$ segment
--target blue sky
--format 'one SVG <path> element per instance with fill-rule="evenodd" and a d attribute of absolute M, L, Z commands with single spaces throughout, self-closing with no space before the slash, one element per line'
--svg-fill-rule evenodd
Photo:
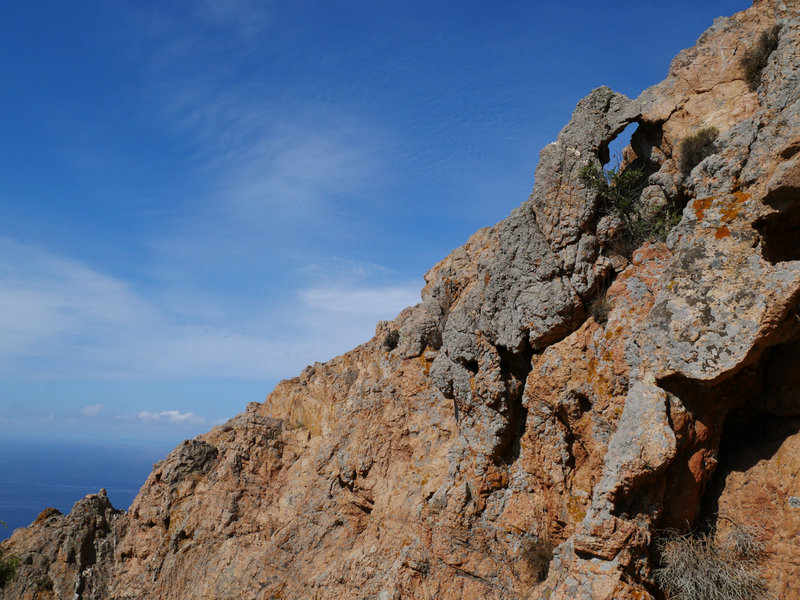
<path fill-rule="evenodd" d="M 603 83 L 632 97 L 665 77 L 671 57 L 694 42 L 715 17 L 747 8 L 747 0 L 601 3 L 354 1 L 29 1 L 7 0 L 0 5 L 0 298 L 0 437 L 176 442 L 205 430 L 264 397 L 280 379 L 296 375 L 307 364 L 328 359 L 370 338 L 375 323 L 418 301 L 423 273 L 480 227 L 496 223 L 528 197 L 539 150 L 555 138 L 579 99 Z"/>

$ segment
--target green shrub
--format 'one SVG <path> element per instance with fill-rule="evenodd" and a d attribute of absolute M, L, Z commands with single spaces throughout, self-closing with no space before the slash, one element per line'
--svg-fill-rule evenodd
<path fill-rule="evenodd" d="M 394 329 L 387 333 L 384 339 L 383 344 L 384 348 L 388 351 L 392 351 L 398 346 L 399 342 L 400 333 L 398 329 Z"/>
<path fill-rule="evenodd" d="M 17 556 L 10 555 L 6 558 L 4 551 L 0 548 L 0 588 L 3 588 L 7 582 L 14 578 L 21 561 Z"/>
<path fill-rule="evenodd" d="M 764 555 L 764 546 L 759 540 L 754 529 L 749 527 L 735 526 L 722 544 L 715 542 L 713 533 L 691 534 L 682 534 L 672 531 L 666 532 L 657 540 L 656 547 L 660 565 L 654 572 L 656 581 L 670 600 L 757 600 L 770 598 L 766 582 L 759 570 L 759 565 Z"/>
<path fill-rule="evenodd" d="M 609 169 L 601 169 L 595 165 L 588 165 L 580 169 L 579 175 L 588 187 L 596 192 L 599 200 L 599 206 L 602 213 L 616 216 L 622 222 L 622 230 L 616 245 L 622 254 L 629 254 L 646 241 L 664 240 L 670 229 L 675 226 L 680 219 L 680 211 L 670 203 L 662 207 L 650 207 L 641 201 L 641 195 L 647 184 L 648 174 L 642 169 L 613 167 Z"/>
<path fill-rule="evenodd" d="M 707 127 L 699 130 L 683 139 L 680 145 L 679 154 L 680 159 L 679 164 L 681 171 L 686 175 L 705 158 L 716 151 L 714 144 L 718 136 L 718 130 L 714 127 Z"/>
<path fill-rule="evenodd" d="M 755 91 L 760 84 L 762 71 L 768 63 L 770 55 L 777 49 L 779 41 L 780 26 L 776 25 L 771 28 L 761 33 L 754 47 L 747 49 L 740 59 L 740 64 L 743 70 L 744 78 L 750 90 Z"/>

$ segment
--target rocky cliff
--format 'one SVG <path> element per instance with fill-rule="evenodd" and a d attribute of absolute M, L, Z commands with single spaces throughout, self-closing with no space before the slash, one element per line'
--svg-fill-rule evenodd
<path fill-rule="evenodd" d="M 374 339 L 342 356 L 307 368 L 226 424 L 178 447 L 154 469 L 128 512 L 114 511 L 103 492 L 78 502 L 70 514 L 46 513 L 2 545 L 23 563 L 0 593 L 2 599 L 59 598 L 98 599 L 499 599 L 800 598 L 800 80 L 800 6 L 789 0 L 762 0 L 746 11 L 716 21 L 694 46 L 674 58 L 667 79 L 633 100 L 602 87 L 582 99 L 556 141 L 542 150 L 531 197 L 502 222 L 477 233 L 428 272 L 421 303 L 378 325 Z M 624 172 L 642 177 L 632 207 L 652 225 L 645 242 L 626 231 L 626 214 L 608 208 L 609 191 L 620 190 Z M 609 145 L 629 124 L 637 126 L 616 175 L 591 179 L 608 160 Z M 679 573 L 705 570 L 707 591 L 685 596 L 673 578 L 675 556 L 691 558 Z M 760 49 L 763 57 L 754 74 L 745 63 Z"/>

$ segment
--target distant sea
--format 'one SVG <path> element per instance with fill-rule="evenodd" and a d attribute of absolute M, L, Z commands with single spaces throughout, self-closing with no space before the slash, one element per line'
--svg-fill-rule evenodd
<path fill-rule="evenodd" d="M 164 458 L 171 449 L 169 445 L 88 444 L 67 442 L 37 442 L 0 439 L 0 518 L 9 528 L 0 527 L 0 540 L 9 538 L 15 528 L 29 525 L 45 507 L 54 507 L 67 514 L 75 502 L 90 493 L 96 493 L 102 488 L 106 488 L 110 501 L 115 508 L 127 509 L 152 469 L 153 463 Z"/>

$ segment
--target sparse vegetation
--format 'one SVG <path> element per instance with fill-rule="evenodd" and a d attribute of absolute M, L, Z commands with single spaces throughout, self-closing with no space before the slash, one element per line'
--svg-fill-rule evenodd
<path fill-rule="evenodd" d="M 37 591 L 52 591 L 54 586 L 52 579 L 48 576 L 44 576 L 36 581 L 35 586 Z"/>
<path fill-rule="evenodd" d="M 589 312 L 597 323 L 602 324 L 606 323 L 609 315 L 613 307 L 613 303 L 604 293 L 598 295 L 589 302 Z"/>
<path fill-rule="evenodd" d="M 647 186 L 648 176 L 646 170 L 629 167 L 624 169 L 618 166 L 610 169 L 602 169 L 595 165 L 586 165 L 579 172 L 580 178 L 598 194 L 601 212 L 617 217 L 623 225 L 616 246 L 625 254 L 629 254 L 644 242 L 664 240 L 667 234 L 680 220 L 680 210 L 670 203 L 659 207 L 649 206 L 641 200 L 642 193 Z"/>
<path fill-rule="evenodd" d="M 437 330 L 432 328 L 423 331 L 422 336 L 422 342 L 425 347 L 428 347 L 434 350 L 438 350 L 442 345 L 442 334 Z"/>
<path fill-rule="evenodd" d="M 3 588 L 7 582 L 14 578 L 21 561 L 18 557 L 11 555 L 6 556 L 5 552 L 0 547 L 0 588 Z"/>
<path fill-rule="evenodd" d="M 716 150 L 714 143 L 718 136 L 718 130 L 714 127 L 707 127 L 699 130 L 683 139 L 680 145 L 679 152 L 679 165 L 682 172 L 686 175 L 705 158 L 713 154 Z"/>
<path fill-rule="evenodd" d="M 755 91 L 760 84 L 763 70 L 768 63 L 770 55 L 777 49 L 779 41 L 780 26 L 776 25 L 771 28 L 761 33 L 754 47 L 747 49 L 740 59 L 740 64 L 743 70 L 745 82 L 746 82 L 751 91 Z"/>
<path fill-rule="evenodd" d="M 525 541 L 523 545 L 521 555 L 526 561 L 531 573 L 537 581 L 544 581 L 547 577 L 549 567 L 553 557 L 553 544 L 546 535 L 542 537 L 532 536 Z"/>
<path fill-rule="evenodd" d="M 20 563 L 20 559 L 16 556 L 10 555 L 6 558 L 4 550 L 0 547 L 0 590 L 4 587 L 6 583 L 12 579 L 16 574 L 17 569 Z M 4 521 L 0 520 L 0 527 L 7 528 L 7 525 Z"/>
<path fill-rule="evenodd" d="M 399 343 L 400 333 L 398 329 L 393 329 L 387 333 L 384 339 L 383 344 L 384 348 L 388 351 L 392 351 L 397 347 Z"/>
<path fill-rule="evenodd" d="M 655 572 L 656 581 L 666 593 L 669 600 L 763 600 L 770 598 L 766 582 L 758 569 L 764 554 L 764 547 L 752 527 L 735 526 L 722 542 L 715 541 L 714 532 L 682 534 L 674 531 L 665 532 L 656 543 L 660 566 Z"/>

